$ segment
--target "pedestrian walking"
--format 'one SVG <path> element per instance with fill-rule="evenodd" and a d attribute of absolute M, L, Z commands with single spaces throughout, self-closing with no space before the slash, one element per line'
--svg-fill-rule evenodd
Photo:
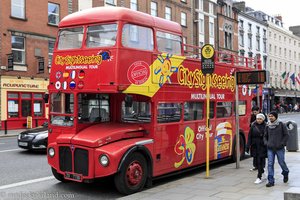
<path fill-rule="evenodd" d="M 286 126 L 278 118 L 278 113 L 273 111 L 269 113 L 269 121 L 265 129 L 264 142 L 267 147 L 268 163 L 268 182 L 265 187 L 270 187 L 274 186 L 275 181 L 274 178 L 274 168 L 275 154 L 277 157 L 277 159 L 280 166 L 282 170 L 283 180 L 284 183 L 288 182 L 288 178 L 289 170 L 285 162 L 285 148 L 288 138 L 288 131 Z"/>
<path fill-rule="evenodd" d="M 256 120 L 256 118 L 257 114 L 261 113 L 262 114 L 265 116 L 265 120 L 263 121 L 267 122 L 267 117 L 264 113 L 260 112 L 260 108 L 257 106 L 253 106 L 251 110 L 252 112 L 250 120 L 250 129 L 252 125 Z M 252 171 L 256 171 L 258 169 L 257 166 L 257 162 L 256 158 L 258 157 L 253 157 L 253 167 L 249 170 Z M 266 165 L 262 166 L 265 167 L 265 166 Z"/>
<path fill-rule="evenodd" d="M 258 170 L 257 178 L 254 183 L 258 184 L 262 182 L 262 176 L 264 172 L 265 162 L 267 155 L 267 149 L 265 145 L 264 144 L 264 138 L 263 140 L 265 128 L 266 127 L 265 116 L 261 113 L 260 113 L 256 115 L 256 121 L 252 123 L 249 133 L 248 137 L 248 141 L 246 149 L 246 152 L 248 152 L 248 154 L 250 149 L 250 155 L 256 160 L 257 171 Z"/>

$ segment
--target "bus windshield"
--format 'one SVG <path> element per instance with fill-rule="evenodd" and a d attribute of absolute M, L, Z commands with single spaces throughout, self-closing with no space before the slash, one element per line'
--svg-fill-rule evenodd
<path fill-rule="evenodd" d="M 60 50 L 76 49 L 81 48 L 83 39 L 83 27 L 78 27 L 74 28 L 70 28 L 62 29 L 59 31 L 58 38 L 58 47 L 56 47 Z"/>
<path fill-rule="evenodd" d="M 82 93 L 79 93 L 81 94 L 78 94 L 78 122 L 81 123 L 89 123 L 106 122 L 110 121 L 109 97 L 109 95 L 105 94 Z"/>

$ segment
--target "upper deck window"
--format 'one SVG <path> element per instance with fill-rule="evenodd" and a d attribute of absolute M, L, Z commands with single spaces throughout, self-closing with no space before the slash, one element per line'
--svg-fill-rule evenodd
<path fill-rule="evenodd" d="M 58 36 L 58 48 L 59 50 L 76 49 L 81 48 L 82 44 L 83 36 L 83 27 L 78 27 L 76 28 L 68 28 L 60 30 Z"/>
<path fill-rule="evenodd" d="M 114 46 L 116 42 L 117 30 L 117 24 L 105 24 L 107 25 L 102 25 L 92 26 L 88 27 L 87 34 L 87 41 L 86 43 L 87 47 L 101 47 Z"/>
<path fill-rule="evenodd" d="M 180 36 L 171 34 L 158 31 L 157 34 L 157 38 L 158 50 L 162 52 L 165 52 L 173 54 L 181 55 L 181 40 Z"/>
<path fill-rule="evenodd" d="M 144 50 L 153 50 L 153 32 L 151 28 L 148 28 L 140 26 L 129 24 L 125 24 L 122 31 L 122 45 L 126 47 L 134 48 Z"/>

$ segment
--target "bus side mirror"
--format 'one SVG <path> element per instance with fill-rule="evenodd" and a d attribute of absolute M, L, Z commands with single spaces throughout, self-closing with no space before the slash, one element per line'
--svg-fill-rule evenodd
<path fill-rule="evenodd" d="M 130 95 L 126 95 L 125 98 L 125 107 L 132 107 L 133 101 L 133 97 Z"/>
<path fill-rule="evenodd" d="M 44 94 L 44 99 L 45 103 L 48 103 L 49 98 L 49 94 Z"/>

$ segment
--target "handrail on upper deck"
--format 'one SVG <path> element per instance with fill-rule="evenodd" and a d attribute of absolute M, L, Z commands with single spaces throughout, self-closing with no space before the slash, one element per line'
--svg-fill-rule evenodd
<path fill-rule="evenodd" d="M 256 58 L 257 57 L 247 57 L 239 56 L 239 55 L 223 51 L 215 51 L 215 63 L 222 64 L 227 64 L 231 66 L 238 67 L 243 67 L 257 69 L 262 69 L 261 64 L 261 60 Z M 184 52 L 184 56 L 185 56 L 192 59 L 197 59 L 201 62 L 201 47 L 187 44 L 183 44 Z"/>

